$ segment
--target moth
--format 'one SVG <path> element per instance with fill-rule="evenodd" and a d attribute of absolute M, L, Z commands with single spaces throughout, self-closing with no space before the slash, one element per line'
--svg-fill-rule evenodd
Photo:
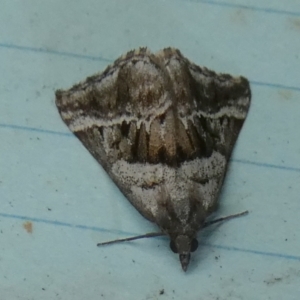
<path fill-rule="evenodd" d="M 148 220 L 157 224 L 161 232 L 97 244 L 101 245 L 147 237 L 169 235 L 171 249 L 178 254 L 183 270 L 187 269 L 192 252 L 196 250 L 198 245 L 196 236 L 198 231 L 211 224 L 240 215 L 239 214 L 207 222 L 207 217 L 216 210 L 219 196 L 232 150 L 247 115 L 250 104 L 251 92 L 247 78 L 216 73 L 193 63 L 183 56 L 179 50 L 172 48 L 167 48 L 153 54 L 146 47 L 129 52 L 118 59 L 103 72 L 90 77 L 66 91 L 60 90 L 56 91 L 56 104 L 62 119 L 105 170 L 134 207 Z"/>

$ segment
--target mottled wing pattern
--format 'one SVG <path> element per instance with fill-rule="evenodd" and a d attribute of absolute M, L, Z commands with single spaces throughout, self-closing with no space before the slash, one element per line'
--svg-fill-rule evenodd
<path fill-rule="evenodd" d="M 204 219 L 214 206 L 224 178 L 229 157 L 250 105 L 250 91 L 248 81 L 242 77 L 233 78 L 229 75 L 220 75 L 189 62 L 178 50 L 169 48 L 161 51 L 154 55 L 145 48 L 130 52 L 119 59 L 102 73 L 91 77 L 67 91 L 56 91 L 56 103 L 63 120 L 104 168 L 133 205 L 149 220 L 157 222 L 165 217 L 160 214 L 170 213 L 170 208 L 164 208 L 167 202 L 172 202 L 172 212 L 187 223 L 192 210 L 191 198 L 201 197 L 201 210 L 204 210 Z"/>
<path fill-rule="evenodd" d="M 184 143 L 190 145 L 194 156 L 199 157 L 210 157 L 213 151 L 217 151 L 229 159 L 233 147 L 245 119 L 247 115 L 250 104 L 251 93 L 248 80 L 242 77 L 233 77 L 227 74 L 218 74 L 205 68 L 202 68 L 192 63 L 181 54 L 180 51 L 172 49 L 164 49 L 161 54 L 164 58 L 164 63 L 172 82 L 174 83 L 173 88 L 176 99 L 178 116 L 185 128 L 189 138 Z"/>
<path fill-rule="evenodd" d="M 153 121 L 157 115 L 162 114 L 172 105 L 171 84 L 160 61 L 144 47 L 138 50 L 129 52 L 117 60 L 102 73 L 90 77 L 66 91 L 58 90 L 56 94 L 56 104 L 63 120 L 89 151 L 104 168 L 120 189 L 141 213 L 147 218 L 154 222 L 152 213 L 148 212 L 146 208 L 139 204 L 137 192 L 133 188 L 142 189 L 152 183 L 153 175 L 147 173 L 146 177 L 140 180 L 140 170 L 146 167 L 137 165 L 158 159 L 149 155 L 148 147 L 149 141 L 153 140 L 152 132 L 161 124 Z M 129 171 L 125 166 L 118 166 L 123 163 L 135 168 L 129 177 L 125 177 Z"/>

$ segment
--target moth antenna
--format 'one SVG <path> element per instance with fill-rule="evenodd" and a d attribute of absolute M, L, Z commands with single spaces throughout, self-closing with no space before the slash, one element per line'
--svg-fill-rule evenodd
<path fill-rule="evenodd" d="M 98 245 L 96 246 L 100 246 L 112 244 L 122 242 L 130 241 L 144 238 L 148 238 L 160 236 L 164 236 L 165 234 L 161 232 L 152 232 L 154 233 L 149 233 L 142 235 L 140 235 L 132 237 L 121 239 L 114 240 L 106 242 L 96 244 Z"/>
<path fill-rule="evenodd" d="M 205 222 L 203 228 L 210 226 L 210 225 L 224 221 L 225 221 L 235 218 L 246 215 L 250 212 L 249 211 L 245 211 L 243 212 L 231 215 L 217 219 L 211 221 Z"/>

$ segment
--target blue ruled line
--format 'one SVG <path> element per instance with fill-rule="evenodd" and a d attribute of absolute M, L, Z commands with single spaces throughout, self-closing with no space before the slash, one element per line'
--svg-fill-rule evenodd
<path fill-rule="evenodd" d="M 75 224 L 64 222 L 32 217 L 20 215 L 10 214 L 4 213 L 0 213 L 0 217 L 11 219 L 23 220 L 30 221 L 52 225 L 79 229 L 84 230 L 89 230 L 93 231 L 109 233 L 113 233 L 117 235 L 126 236 L 130 237 L 131 236 L 135 236 L 140 234 L 128 232 L 117 230 L 113 230 L 100 227 L 83 225 L 79 224 Z M 216 248 L 224 250 L 231 251 L 241 252 L 273 257 L 282 258 L 290 260 L 295 260 L 300 261 L 300 256 L 291 255 L 271 252 L 246 249 L 235 247 L 218 245 L 206 243 L 199 243 L 203 246 Z"/>
<path fill-rule="evenodd" d="M 0 212 L 0 217 L 4 217 L 5 218 L 23 220 L 30 221 L 52 225 L 66 227 L 75 228 L 79 229 L 96 231 L 101 232 L 106 232 L 115 233 L 119 235 L 126 234 L 128 233 L 122 231 L 116 230 L 106 229 L 98 227 L 93 226 L 89 226 L 77 224 L 72 224 L 70 223 L 53 220 L 49 220 L 40 218 L 31 217 L 20 215 L 1 213 Z"/>
<path fill-rule="evenodd" d="M 26 51 L 43 53 L 56 55 L 69 57 L 74 58 L 84 59 L 91 60 L 96 61 L 94 60 L 101 61 L 111 63 L 114 61 L 112 60 L 101 57 L 96 57 L 87 55 L 83 55 L 69 52 L 65 52 L 48 49 L 30 47 L 11 44 L 0 43 L 0 48 L 8 48 L 18 50 Z M 252 85 L 262 86 L 279 89 L 285 89 L 289 90 L 300 91 L 300 87 L 293 86 L 289 86 L 281 84 L 272 83 L 249 80 Z"/>
<path fill-rule="evenodd" d="M 282 84 L 276 84 L 264 82 L 254 81 L 250 80 L 250 83 L 253 85 L 269 87 L 279 89 L 285 89 L 289 90 L 300 91 L 300 87 L 291 86 L 287 86 Z"/>
<path fill-rule="evenodd" d="M 75 58 L 90 60 L 95 61 L 100 61 L 107 62 L 111 63 L 113 61 L 108 59 L 96 56 L 94 56 L 78 54 L 70 52 L 60 51 L 49 49 L 24 46 L 23 46 L 7 43 L 0 43 L 0 48 L 6 48 L 11 49 L 24 51 L 41 53 L 50 54 Z"/>
<path fill-rule="evenodd" d="M 208 0 L 187 0 L 187 2 L 201 3 L 211 5 L 224 7 L 233 8 L 243 9 L 248 10 L 266 13 L 270 14 L 285 15 L 296 17 L 300 16 L 300 12 L 296 11 L 290 11 L 277 9 L 262 7 L 253 6 L 249 5 L 236 4 L 228 2 L 224 2 Z"/>
<path fill-rule="evenodd" d="M 35 132 L 46 134 L 51 134 L 55 135 L 68 136 L 70 137 L 75 136 L 70 132 L 62 132 L 49 130 L 36 128 L 35 127 L 19 126 L 20 125 L 6 124 L 0 123 L 0 128 L 16 129 L 19 130 Z"/>
<path fill-rule="evenodd" d="M 257 166 L 262 167 L 272 168 L 277 169 L 285 170 L 297 172 L 300 172 L 300 168 L 290 167 L 277 165 L 265 163 L 255 162 L 247 160 L 239 159 L 232 159 L 231 162 L 235 162 L 245 164 Z"/>
<path fill-rule="evenodd" d="M 43 129 L 40 129 L 32 127 L 20 126 L 16 125 L 2 124 L 0 122 L 0 128 L 5 128 L 21 130 L 32 132 L 36 132 L 44 134 L 50 134 L 63 136 L 70 137 L 76 137 L 70 132 L 62 132 Z M 233 162 L 245 164 L 252 165 L 260 167 L 272 168 L 277 169 L 291 171 L 296 172 L 300 172 L 300 168 L 276 165 L 272 164 L 257 162 L 241 159 L 231 159 L 231 162 Z"/>
<path fill-rule="evenodd" d="M 254 250 L 241 248 L 237 247 L 225 246 L 212 244 L 204 243 L 199 243 L 204 246 L 216 248 L 224 250 L 240 252 L 255 254 L 259 255 L 275 257 L 279 258 L 283 258 L 291 260 L 295 260 L 300 261 L 300 256 L 284 254 L 280 253 L 270 252 Z"/>

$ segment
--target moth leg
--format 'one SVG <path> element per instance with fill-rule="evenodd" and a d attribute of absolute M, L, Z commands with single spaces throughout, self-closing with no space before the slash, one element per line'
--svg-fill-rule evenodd
<path fill-rule="evenodd" d="M 203 228 L 207 227 L 213 224 L 228 220 L 242 216 L 246 215 L 250 212 L 247 211 L 245 211 L 243 212 L 231 215 L 217 219 L 210 221 L 204 223 Z"/>
<path fill-rule="evenodd" d="M 142 235 L 140 235 L 132 237 L 121 239 L 114 240 L 106 242 L 96 244 L 98 245 L 96 246 L 100 246 L 112 244 L 122 242 L 135 240 L 145 238 L 155 237 L 160 236 L 164 236 L 165 234 L 161 232 L 152 232 L 154 233 L 149 233 Z"/>

